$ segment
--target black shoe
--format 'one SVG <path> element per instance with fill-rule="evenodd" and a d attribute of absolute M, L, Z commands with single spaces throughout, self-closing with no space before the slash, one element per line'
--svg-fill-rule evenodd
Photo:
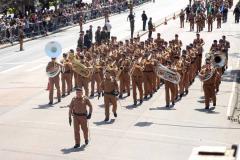
<path fill-rule="evenodd" d="M 129 92 L 127 96 L 128 96 L 129 98 L 130 94 Z"/>
<path fill-rule="evenodd" d="M 168 103 L 166 106 L 166 108 L 169 108 L 170 107 Z"/>
<path fill-rule="evenodd" d="M 219 89 L 216 89 L 216 93 L 220 92 L 219 91 Z"/>
<path fill-rule="evenodd" d="M 52 105 L 54 103 L 51 101 L 47 104 Z"/>
<path fill-rule="evenodd" d="M 116 118 L 117 117 L 117 113 L 114 113 L 114 117 Z"/>
<path fill-rule="evenodd" d="M 140 104 L 144 103 L 143 102 L 142 98 L 140 101 Z"/>
<path fill-rule="evenodd" d="M 80 146 L 80 144 L 75 144 L 73 148 L 79 148 Z"/>
<path fill-rule="evenodd" d="M 144 99 L 147 99 L 147 96 L 144 96 Z"/>
<path fill-rule="evenodd" d="M 176 105 L 175 104 L 175 102 L 172 102 L 172 106 Z"/>
<path fill-rule="evenodd" d="M 91 94 L 90 97 L 94 97 L 94 94 Z"/>
<path fill-rule="evenodd" d="M 176 96 L 175 100 L 179 100 L 177 99 L 180 97 Z"/>
<path fill-rule="evenodd" d="M 70 91 L 69 91 L 67 95 L 70 95 Z"/>
<path fill-rule="evenodd" d="M 105 120 L 105 122 L 109 121 L 109 118 L 105 118 L 104 122 Z"/>
<path fill-rule="evenodd" d="M 154 96 L 152 95 L 154 94 L 150 94 L 150 97 Z"/>
<path fill-rule="evenodd" d="M 58 102 L 61 102 L 61 99 L 59 97 Z"/>
<path fill-rule="evenodd" d="M 216 105 L 216 103 L 213 103 L 214 108 Z"/>
<path fill-rule="evenodd" d="M 185 92 L 186 96 L 187 95 L 189 91 L 187 89 Z"/>
<path fill-rule="evenodd" d="M 206 106 L 205 109 L 209 109 L 209 106 Z"/>
<path fill-rule="evenodd" d="M 62 98 L 65 97 L 65 93 L 64 95 L 63 93 Z"/>
<path fill-rule="evenodd" d="M 85 145 L 88 145 L 89 141 L 87 138 L 85 141 Z"/>
<path fill-rule="evenodd" d="M 181 99 L 183 97 L 183 93 L 181 93 L 180 96 Z"/>
<path fill-rule="evenodd" d="M 136 106 L 137 105 L 137 101 L 134 101 L 134 105 Z"/>
<path fill-rule="evenodd" d="M 123 98 L 122 94 L 120 94 L 119 97 L 121 100 Z"/>

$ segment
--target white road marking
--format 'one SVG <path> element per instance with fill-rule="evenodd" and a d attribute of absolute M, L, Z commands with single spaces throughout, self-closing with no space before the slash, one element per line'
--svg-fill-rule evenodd
<path fill-rule="evenodd" d="M 20 66 L 16 66 L 12 68 L 5 70 L 1 72 L 0 73 L 1 74 L 9 72 L 23 67 L 25 65 L 18 65 Z"/>
<path fill-rule="evenodd" d="M 231 93 L 227 109 L 227 115 L 226 113 L 227 117 L 231 116 L 231 110 L 233 103 L 234 99 L 234 95 L 236 91 L 237 84 L 236 79 L 237 81 L 237 74 L 235 74 L 233 80 L 234 81 L 232 87 Z M 240 64 L 240 58 L 238 61 L 237 68 L 239 68 Z"/>
<path fill-rule="evenodd" d="M 39 65 L 34 67 L 26 70 L 25 72 L 31 72 L 38 69 L 44 67 L 42 66 L 46 66 L 46 64 L 41 64 Z"/>

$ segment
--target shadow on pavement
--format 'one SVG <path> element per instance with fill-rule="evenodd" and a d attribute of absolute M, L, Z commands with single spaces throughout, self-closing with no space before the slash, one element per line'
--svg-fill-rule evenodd
<path fill-rule="evenodd" d="M 224 74 L 222 77 L 222 81 L 227 82 L 237 82 L 239 85 L 240 81 L 240 70 L 231 70 L 231 72 L 230 70 L 231 74 Z M 233 75 L 237 75 L 237 79 L 235 81 L 235 76 Z"/>
<path fill-rule="evenodd" d="M 111 120 L 107 122 L 103 121 L 97 122 L 92 122 L 97 126 L 106 125 L 113 124 L 115 121 L 115 119 L 111 119 Z"/>
<path fill-rule="evenodd" d="M 220 113 L 215 111 L 212 109 L 216 109 L 213 107 L 212 106 L 209 110 L 204 108 L 199 109 L 195 109 L 196 111 L 203 112 L 210 114 L 218 114 Z"/>
<path fill-rule="evenodd" d="M 131 110 L 135 109 L 142 104 L 138 103 L 137 105 L 131 104 L 133 105 L 124 106 L 125 108 Z"/>
<path fill-rule="evenodd" d="M 43 105 L 38 105 L 38 107 L 32 109 L 47 109 L 51 107 L 53 107 L 53 105 L 45 104 Z"/>
<path fill-rule="evenodd" d="M 165 107 L 159 107 L 153 108 L 149 108 L 149 110 L 154 110 L 152 111 L 157 110 L 177 110 L 173 107 L 175 106 L 171 106 L 168 108 L 164 106 Z"/>
<path fill-rule="evenodd" d="M 133 126 L 143 127 L 147 127 L 153 125 L 151 124 L 155 124 L 151 122 L 139 122 L 137 123 Z"/>
<path fill-rule="evenodd" d="M 86 147 L 86 145 L 83 145 L 79 148 L 72 148 L 74 147 L 70 148 L 67 148 L 61 149 L 61 152 L 64 154 L 69 154 L 73 152 L 77 152 L 84 151 Z"/>

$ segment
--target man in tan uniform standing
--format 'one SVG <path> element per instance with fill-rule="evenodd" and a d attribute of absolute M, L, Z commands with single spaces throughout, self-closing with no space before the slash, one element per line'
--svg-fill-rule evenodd
<path fill-rule="evenodd" d="M 75 141 L 75 145 L 74 148 L 76 148 L 80 147 L 80 125 L 83 132 L 85 141 L 85 145 L 87 145 L 89 143 L 88 134 L 88 129 L 87 120 L 91 118 L 92 112 L 92 105 L 90 101 L 87 97 L 83 96 L 83 92 L 82 89 L 78 88 L 76 90 L 76 97 L 73 98 L 70 104 L 69 109 L 69 123 L 71 127 L 72 120 L 72 116 L 73 116 L 74 130 Z M 87 106 L 89 107 L 89 111 L 87 111 Z"/>
<path fill-rule="evenodd" d="M 62 97 L 65 97 L 66 85 L 67 82 L 67 94 L 70 95 L 72 85 L 71 76 L 72 70 L 72 66 L 68 59 L 67 60 L 67 55 L 65 52 L 63 55 L 63 60 L 61 62 L 63 66 L 61 79 L 62 81 Z"/>
<path fill-rule="evenodd" d="M 61 95 L 59 81 L 60 81 L 59 76 L 59 74 L 58 74 L 54 77 L 50 77 L 49 80 L 49 105 L 52 105 L 53 104 L 53 100 L 54 86 L 54 84 L 57 90 L 57 94 L 58 102 L 61 102 Z M 52 61 L 49 62 L 46 68 L 46 72 L 52 71 L 56 68 L 55 67 L 61 65 L 56 62 L 56 58 L 52 58 Z"/>
<path fill-rule="evenodd" d="M 118 93 L 117 95 L 119 88 L 118 90 L 118 85 L 116 80 L 112 78 L 111 77 L 111 72 L 108 70 L 106 70 L 105 77 L 101 84 L 102 91 L 104 91 L 104 96 L 105 112 L 105 122 L 109 121 L 109 117 L 110 113 L 109 112 L 110 104 L 114 105 L 113 106 L 112 111 L 114 115 L 114 117 L 117 117 L 117 99 Z"/>

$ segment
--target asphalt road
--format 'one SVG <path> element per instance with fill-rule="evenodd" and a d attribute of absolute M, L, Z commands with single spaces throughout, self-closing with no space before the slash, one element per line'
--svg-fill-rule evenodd
<path fill-rule="evenodd" d="M 76 150 L 71 149 L 74 144 L 73 129 L 68 126 L 68 110 L 67 106 L 74 95 L 74 92 L 60 103 L 56 104 L 52 107 L 48 107 L 48 92 L 44 91 L 47 84 L 47 79 L 44 68 L 49 58 L 44 55 L 43 49 L 46 43 L 51 40 L 58 40 L 66 51 L 71 48 L 75 48 L 78 35 L 78 27 L 73 28 L 51 36 L 26 43 L 25 52 L 17 52 L 17 46 L 12 47 L 1 50 L 0 69 L 0 154 L 1 159 L 16 160 L 21 159 L 28 160 L 32 159 L 47 160 L 53 159 L 120 160 L 124 159 L 129 160 L 157 160 L 161 159 L 170 160 L 187 160 L 193 147 L 201 145 L 223 145 L 230 146 L 231 144 L 240 142 L 240 126 L 227 120 L 227 115 L 232 106 L 232 96 L 234 93 L 234 71 L 239 69 L 239 38 L 240 29 L 239 25 L 235 24 L 232 15 L 230 11 L 228 23 L 222 25 L 222 29 L 216 29 L 216 24 L 214 24 L 214 31 L 211 33 L 204 31 L 200 33 L 206 43 L 203 49 L 207 52 L 211 44 L 214 39 L 220 39 L 222 35 L 226 35 L 227 39 L 231 43 L 231 47 L 229 51 L 229 68 L 222 78 L 222 82 L 217 97 L 217 106 L 215 110 L 207 113 L 204 109 L 203 92 L 201 88 L 201 83 L 197 78 L 191 87 L 189 94 L 176 104 L 174 108 L 168 109 L 165 108 L 165 98 L 164 85 L 154 94 L 153 98 L 136 107 L 132 106 L 132 97 L 127 98 L 118 101 L 118 117 L 116 120 L 112 119 L 110 123 L 103 123 L 104 116 L 103 99 L 91 99 L 94 109 L 92 118 L 89 122 L 90 130 L 90 145 Z M 158 1 L 154 4 L 147 4 L 142 7 L 137 9 L 136 16 L 140 15 L 143 9 L 157 21 L 176 10 L 181 8 L 189 1 L 174 1 L 175 5 L 166 0 L 164 1 Z M 179 19 L 168 23 L 168 25 L 157 28 L 157 32 L 161 33 L 163 38 L 167 40 L 173 39 L 175 34 L 179 34 L 179 38 L 183 41 L 184 46 L 192 42 L 195 37 L 195 33 L 189 31 L 189 24 L 183 29 L 179 29 Z M 129 24 L 125 21 L 128 14 L 116 15 L 110 19 L 113 24 L 113 34 L 123 39 L 129 35 Z M 138 20 L 136 27 L 140 30 L 142 21 Z M 103 21 L 93 22 L 94 26 L 102 25 Z"/>

